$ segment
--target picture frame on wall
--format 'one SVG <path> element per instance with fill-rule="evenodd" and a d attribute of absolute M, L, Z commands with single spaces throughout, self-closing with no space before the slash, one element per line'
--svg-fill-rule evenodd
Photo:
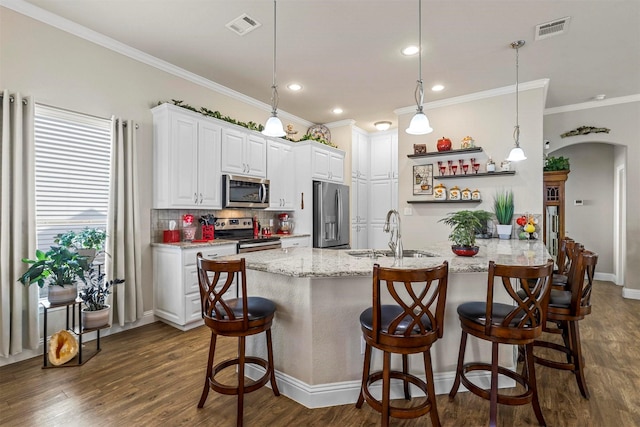
<path fill-rule="evenodd" d="M 426 165 L 413 165 L 413 195 L 433 195 L 433 164 Z"/>

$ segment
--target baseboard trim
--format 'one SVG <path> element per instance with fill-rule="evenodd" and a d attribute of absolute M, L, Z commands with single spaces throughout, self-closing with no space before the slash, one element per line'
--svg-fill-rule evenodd
<path fill-rule="evenodd" d="M 276 371 L 276 379 L 280 393 L 310 409 L 350 404 L 354 404 L 358 398 L 361 384 L 360 380 L 314 385 L 310 385 L 303 382 L 286 374 Z M 455 377 L 455 372 L 434 374 L 434 383 L 436 394 L 448 394 L 453 384 Z M 490 389 L 490 373 L 471 373 L 466 376 L 479 386 L 486 389 Z M 264 368 L 254 365 L 246 365 L 245 370 L 246 376 L 253 380 L 260 378 L 265 372 Z M 403 398 L 404 394 L 401 381 L 394 381 L 391 385 L 391 398 L 396 399 Z M 517 383 L 509 378 L 500 376 L 498 388 L 514 388 Z M 411 391 L 412 397 L 425 396 L 422 391 L 412 385 Z M 373 395 L 378 397 L 381 393 L 381 383 L 370 388 Z M 469 391 L 461 385 L 459 391 L 464 392 Z M 423 375 L 419 375 L 420 379 L 425 379 Z"/>
<path fill-rule="evenodd" d="M 617 283 L 617 279 L 615 274 L 611 273 L 600 273 L 596 272 L 594 275 L 594 279 L 597 280 L 603 281 L 607 281 L 618 284 Z"/>
<path fill-rule="evenodd" d="M 142 318 L 135 322 L 125 324 L 124 326 L 114 325 L 110 328 L 101 330 L 101 338 L 117 333 L 132 329 L 153 323 L 159 320 L 154 315 L 152 310 L 144 313 Z M 41 338 L 37 350 L 27 349 L 17 354 L 6 357 L 0 357 L 0 366 L 4 366 L 30 359 L 36 357 L 42 358 L 44 350 L 44 339 Z M 97 338 L 97 332 L 93 332 L 83 335 L 83 344 L 93 341 Z"/>
<path fill-rule="evenodd" d="M 632 289 L 625 287 L 623 287 L 622 292 L 622 297 L 628 299 L 640 300 L 640 289 Z"/>

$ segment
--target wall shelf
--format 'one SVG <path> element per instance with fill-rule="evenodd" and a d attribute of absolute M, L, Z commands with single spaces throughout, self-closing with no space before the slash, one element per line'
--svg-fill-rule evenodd
<path fill-rule="evenodd" d="M 499 171 L 497 172 L 491 172 L 473 173 L 453 175 L 435 176 L 433 178 L 439 180 L 442 179 L 469 178 L 482 177 L 498 176 L 511 175 L 515 175 L 515 171 Z"/>
<path fill-rule="evenodd" d="M 407 200 L 407 203 L 414 204 L 420 204 L 424 203 L 435 204 L 446 204 L 467 203 L 479 203 L 483 201 L 481 200 Z"/>
<path fill-rule="evenodd" d="M 414 159 L 419 158 L 439 156 L 448 155 L 465 154 L 477 152 L 481 152 L 484 150 L 480 147 L 472 147 L 474 148 L 460 149 L 456 149 L 445 151 L 440 151 L 432 152 L 421 154 L 411 154 L 407 155 L 408 158 L 412 158 Z"/>

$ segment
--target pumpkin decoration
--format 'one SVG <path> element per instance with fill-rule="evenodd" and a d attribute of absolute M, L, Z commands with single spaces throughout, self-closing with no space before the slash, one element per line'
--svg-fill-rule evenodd
<path fill-rule="evenodd" d="M 53 335 L 52 336 L 49 343 L 49 359 L 53 366 L 57 366 L 62 365 L 74 358 L 78 351 L 78 344 L 76 339 L 68 330 L 61 330 Z"/>

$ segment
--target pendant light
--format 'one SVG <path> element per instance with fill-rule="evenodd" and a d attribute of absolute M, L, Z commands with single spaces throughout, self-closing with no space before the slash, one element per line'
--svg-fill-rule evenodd
<path fill-rule="evenodd" d="M 421 56 L 422 50 L 422 35 L 421 19 L 422 13 L 421 0 L 418 0 L 419 6 L 419 12 L 418 16 L 419 26 L 419 46 L 418 50 L 419 58 L 419 77 L 417 81 L 416 89 L 414 94 L 417 106 L 417 110 L 411 121 L 409 126 L 406 130 L 407 134 L 420 135 L 431 133 L 433 130 L 426 115 L 424 114 L 423 109 L 424 92 L 421 68 L 422 62 Z"/>
<path fill-rule="evenodd" d="M 277 116 L 278 96 L 276 80 L 276 16 L 277 18 L 276 9 L 276 0 L 274 0 L 274 17 L 273 40 L 273 72 L 271 105 L 272 107 L 271 117 L 267 120 L 262 134 L 273 137 L 282 137 L 286 135 L 281 121 Z"/>
<path fill-rule="evenodd" d="M 511 161 L 519 161 L 526 160 L 526 156 L 523 150 L 520 146 L 519 141 L 520 132 L 519 123 L 519 77 L 518 73 L 519 67 L 519 49 L 525 44 L 525 40 L 519 40 L 511 43 L 511 47 L 516 50 L 516 119 L 516 123 L 513 135 L 515 143 L 515 147 L 512 148 L 506 160 Z"/>

